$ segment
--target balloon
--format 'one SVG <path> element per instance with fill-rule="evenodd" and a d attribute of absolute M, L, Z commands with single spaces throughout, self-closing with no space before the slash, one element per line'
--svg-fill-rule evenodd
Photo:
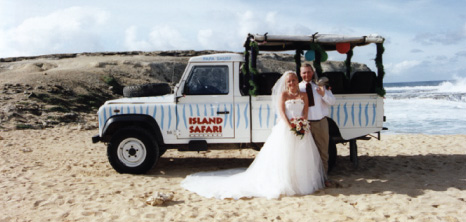
<path fill-rule="evenodd" d="M 327 61 L 328 57 L 328 55 L 323 49 L 321 52 L 321 62 L 323 62 Z"/>
<path fill-rule="evenodd" d="M 313 61 L 315 58 L 315 51 L 313 50 L 308 50 L 305 54 L 305 60 L 309 61 Z"/>
<path fill-rule="evenodd" d="M 336 49 L 339 53 L 344 54 L 345 54 L 349 51 L 351 46 L 350 47 L 350 43 L 337 43 L 336 45 Z"/>

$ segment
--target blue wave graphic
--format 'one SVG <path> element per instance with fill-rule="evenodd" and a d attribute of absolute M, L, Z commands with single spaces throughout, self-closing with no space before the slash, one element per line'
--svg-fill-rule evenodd
<path fill-rule="evenodd" d="M 360 102 L 359 107 L 359 125 L 362 126 L 361 120 L 362 118 L 362 106 Z"/>
<path fill-rule="evenodd" d="M 104 123 L 106 123 L 107 119 L 106 108 L 103 108 L 103 115 Z"/>
<path fill-rule="evenodd" d="M 351 109 L 352 124 L 354 126 L 355 125 L 354 118 L 355 117 L 354 110 L 354 104 L 353 102 Z"/>
<path fill-rule="evenodd" d="M 169 110 L 168 111 L 169 118 L 168 116 L 169 121 L 168 124 L 168 129 L 170 129 L 171 125 L 172 118 L 171 107 L 172 106 L 168 106 Z"/>
<path fill-rule="evenodd" d="M 270 107 L 268 103 L 267 105 L 267 128 L 269 128 L 270 116 Z"/>
<path fill-rule="evenodd" d="M 262 105 L 260 105 L 259 110 L 259 118 L 260 128 L 262 128 Z"/>
<path fill-rule="evenodd" d="M 347 105 L 347 103 L 345 103 L 343 107 L 344 107 L 344 111 L 345 117 L 344 124 L 342 125 L 346 126 L 348 118 Z"/>
<path fill-rule="evenodd" d="M 186 130 L 188 128 L 187 125 L 186 113 L 185 108 L 186 108 L 186 104 L 183 104 L 183 119 L 185 127 Z"/>
<path fill-rule="evenodd" d="M 333 120 L 334 116 L 334 108 L 335 107 L 331 106 L 331 111 L 330 118 L 332 118 Z"/>
<path fill-rule="evenodd" d="M 161 110 L 161 127 L 163 131 L 164 128 L 164 107 L 161 105 L 160 104 Z"/>
<path fill-rule="evenodd" d="M 226 126 L 229 116 L 230 115 L 225 115 L 224 124 L 224 128 Z M 224 106 L 224 111 L 227 111 L 227 108 L 225 103 Z"/>
<path fill-rule="evenodd" d="M 179 129 L 180 118 L 178 108 L 179 110 L 179 106 L 176 106 L 176 113 L 175 111 L 176 115 L 176 129 Z"/>
<path fill-rule="evenodd" d="M 102 117 L 103 119 L 102 115 L 98 115 L 99 127 L 99 132 L 101 130 L 103 126 L 102 123 Z"/>
<path fill-rule="evenodd" d="M 197 116 L 200 116 L 200 113 L 199 104 L 196 104 Z"/>
<path fill-rule="evenodd" d="M 240 121 L 241 117 L 240 112 L 239 104 L 237 104 L 237 124 L 236 128 L 240 127 L 239 126 Z"/>
<path fill-rule="evenodd" d="M 248 128 L 248 124 L 249 122 L 247 113 L 249 104 L 246 104 L 244 111 L 245 121 L 246 127 L 245 125 L 246 130 Z"/>
<path fill-rule="evenodd" d="M 369 102 L 365 107 L 365 113 L 366 121 L 366 125 L 364 126 L 367 126 L 369 122 L 368 110 L 369 104 Z"/>
<path fill-rule="evenodd" d="M 373 108 L 373 116 L 372 125 L 376 124 L 375 123 L 376 115 L 376 104 L 374 104 L 376 103 L 372 104 Z"/>
<path fill-rule="evenodd" d="M 207 113 L 207 104 L 204 104 L 204 116 L 208 116 Z"/>
<path fill-rule="evenodd" d="M 230 118 L 230 128 L 234 129 L 233 128 L 233 105 L 231 102 L 230 107 L 229 113 L 230 112 L 228 115 Z"/>
<path fill-rule="evenodd" d="M 340 103 L 337 108 L 337 120 L 339 126 L 340 124 Z"/>

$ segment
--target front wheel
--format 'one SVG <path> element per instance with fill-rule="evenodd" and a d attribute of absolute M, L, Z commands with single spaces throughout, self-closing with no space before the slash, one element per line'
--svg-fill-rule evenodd
<path fill-rule="evenodd" d="M 112 167 L 119 173 L 142 174 L 150 170 L 156 163 L 159 157 L 159 149 L 157 144 L 153 137 L 144 130 L 139 128 L 124 128 L 115 133 L 107 147 L 107 156 Z"/>

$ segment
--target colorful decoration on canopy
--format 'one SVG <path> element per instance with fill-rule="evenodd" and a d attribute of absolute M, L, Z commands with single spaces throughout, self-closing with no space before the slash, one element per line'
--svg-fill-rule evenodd
<path fill-rule="evenodd" d="M 315 51 L 313 50 L 308 50 L 305 54 L 305 60 L 308 61 L 314 61 L 315 57 Z"/>
<path fill-rule="evenodd" d="M 339 53 L 344 54 L 345 54 L 349 51 L 351 47 L 350 43 L 337 43 L 336 45 L 336 49 Z"/>
<path fill-rule="evenodd" d="M 321 55 L 320 61 L 323 62 L 327 61 L 328 57 L 328 55 L 324 50 L 323 53 Z"/>

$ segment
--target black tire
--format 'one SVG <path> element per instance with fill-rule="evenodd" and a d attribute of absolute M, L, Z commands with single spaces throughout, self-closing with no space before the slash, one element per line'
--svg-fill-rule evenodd
<path fill-rule="evenodd" d="M 168 83 L 148 83 L 146 84 L 131 86 L 127 86 L 123 88 L 123 96 L 126 97 L 141 97 L 156 96 L 163 95 L 171 93 L 171 89 Z"/>
<path fill-rule="evenodd" d="M 108 159 L 111 165 L 116 171 L 120 173 L 139 174 L 143 174 L 150 170 L 157 162 L 159 158 L 159 148 L 157 143 L 151 135 L 141 128 L 127 127 L 120 130 L 115 133 L 109 143 L 107 149 L 107 153 Z"/>
<path fill-rule="evenodd" d="M 328 172 L 330 172 L 332 170 L 336 163 L 337 156 L 337 152 L 336 145 L 332 138 L 330 138 L 329 141 L 328 151 L 329 155 L 328 166 Z"/>
<path fill-rule="evenodd" d="M 159 147 L 159 157 L 161 157 L 167 150 L 167 149 L 163 147 Z"/>

